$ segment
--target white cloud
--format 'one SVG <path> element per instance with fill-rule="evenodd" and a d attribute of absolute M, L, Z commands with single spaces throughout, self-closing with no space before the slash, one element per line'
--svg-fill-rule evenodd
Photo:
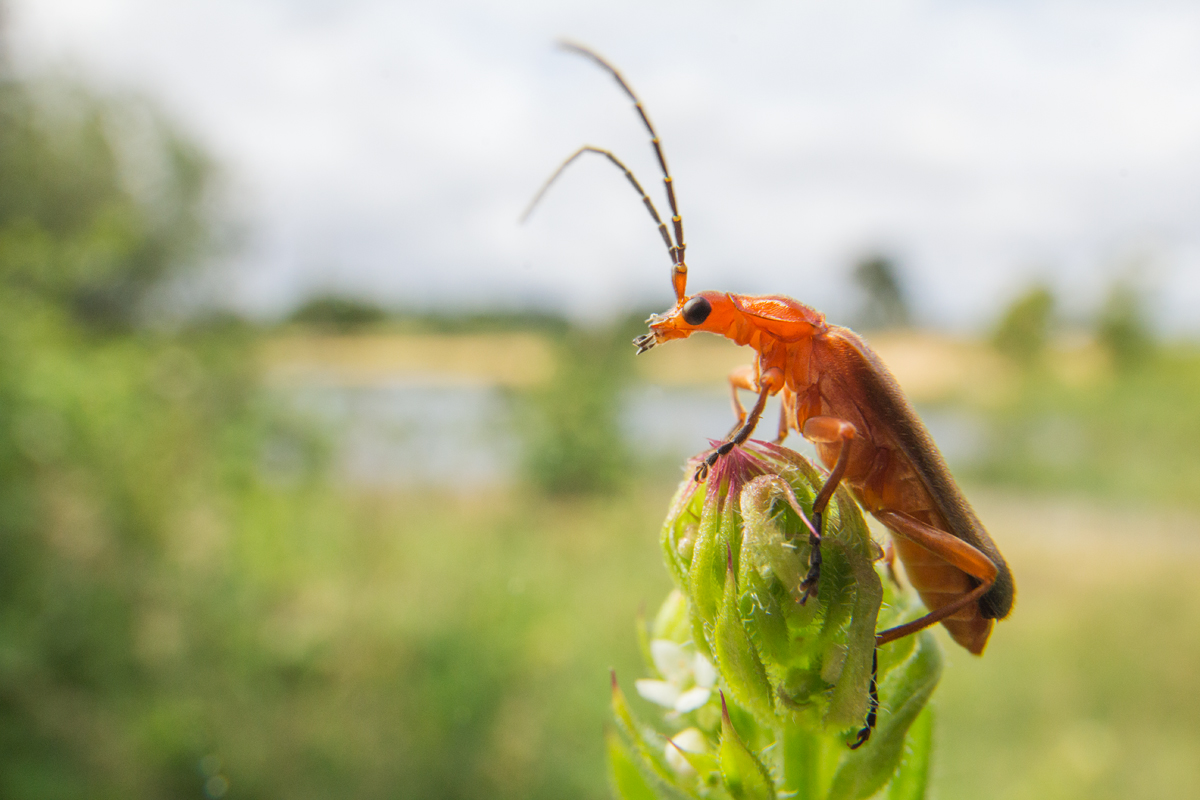
<path fill-rule="evenodd" d="M 646 138 L 617 88 L 593 66 L 549 47 L 559 33 L 588 42 L 616 61 L 642 95 L 665 142 L 685 215 L 693 279 L 698 287 L 787 292 L 836 314 L 844 313 L 847 261 L 868 247 L 891 247 L 908 267 L 923 314 L 946 325 L 977 325 L 1036 271 L 1052 276 L 1065 295 L 1097 297 L 1119 260 L 1141 252 L 1160 260 L 1161 310 L 1171 327 L 1200 328 L 1190 303 L 1200 287 L 1200 6 L 1166 2 L 889 2 L 656 5 L 619 0 L 587 6 L 548 4 L 314 2 L 12 0 L 14 33 L 20 62 L 36 67 L 71 60 L 97 82 L 144 89 L 158 97 L 216 153 L 246 190 L 256 235 L 237 289 L 242 304 L 275 309 L 313 286 L 340 285 L 394 300 L 515 303 L 532 297 L 594 315 L 645 298 L 670 299 L 662 245 L 620 175 L 601 162 L 577 165 L 524 229 L 513 223 L 523 204 L 558 161 L 584 142 L 611 147 L 630 163 L 648 187 L 660 188 Z"/>

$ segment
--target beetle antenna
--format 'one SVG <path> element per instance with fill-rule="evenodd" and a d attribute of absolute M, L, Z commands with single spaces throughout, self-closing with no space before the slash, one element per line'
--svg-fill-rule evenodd
<path fill-rule="evenodd" d="M 666 226 L 646 192 L 631 171 L 610 151 L 588 145 L 584 145 L 564 161 L 543 185 L 520 217 L 520 222 L 524 224 L 549 188 L 571 163 L 584 154 L 589 152 L 602 155 L 624 172 L 625 176 L 639 194 L 645 206 L 654 220 L 667 247 L 672 263 L 676 264 L 676 250 Z"/>
<path fill-rule="evenodd" d="M 564 162 L 537 195 L 521 219 L 526 218 L 549 186 L 572 161 L 584 152 L 595 152 L 603 155 L 624 171 L 627 177 L 642 196 L 644 202 L 659 226 L 673 263 L 672 283 L 677 299 L 682 300 L 686 291 L 687 268 L 685 261 L 686 244 L 684 240 L 682 219 L 679 213 L 673 186 L 673 180 L 669 172 L 659 137 L 640 100 L 618 70 L 602 57 L 587 47 L 562 39 L 558 43 L 561 49 L 587 57 L 610 74 L 633 103 L 643 124 L 651 136 L 651 143 L 662 172 L 665 190 L 672 216 L 671 220 L 674 231 L 674 243 L 649 198 L 628 169 L 610 152 L 592 147 L 583 147 Z"/>

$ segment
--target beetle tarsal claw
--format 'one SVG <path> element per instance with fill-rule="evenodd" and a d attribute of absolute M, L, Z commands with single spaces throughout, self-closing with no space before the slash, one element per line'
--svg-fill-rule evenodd
<path fill-rule="evenodd" d="M 643 353 L 659 344 L 657 335 L 652 331 L 637 337 L 632 341 L 637 350 L 637 354 Z"/>

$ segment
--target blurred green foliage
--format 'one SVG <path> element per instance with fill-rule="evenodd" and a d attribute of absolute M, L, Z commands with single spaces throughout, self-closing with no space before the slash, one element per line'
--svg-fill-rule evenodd
<path fill-rule="evenodd" d="M 912 322 L 912 315 L 897 263 L 887 255 L 877 254 L 862 258 L 854 267 L 853 280 L 865 298 L 864 304 L 859 313 L 857 325 L 866 330 L 871 330 L 908 327 Z"/>
<path fill-rule="evenodd" d="M 1055 300 L 1049 286 L 1035 285 L 1014 300 L 1004 312 L 992 337 L 993 344 L 1001 352 L 1022 366 L 1031 367 L 1043 357 L 1049 343 L 1054 320 Z"/>
<path fill-rule="evenodd" d="M 620 394 L 630 381 L 632 369 L 631 325 L 622 325 L 600 330 L 573 328 L 554 338 L 556 361 L 554 373 L 545 384 L 523 393 L 518 398 L 518 428 L 522 434 L 524 471 L 528 481 L 537 489 L 552 494 L 579 494 L 612 492 L 627 479 L 631 461 L 627 443 L 620 429 Z"/>
<path fill-rule="evenodd" d="M 335 332 L 352 332 L 379 325 L 388 315 L 385 309 L 369 301 L 338 295 L 322 295 L 309 299 L 288 316 L 287 322 Z"/>
<path fill-rule="evenodd" d="M 62 80 L 31 86 L 0 74 L 0 280 L 9 287 L 31 292 L 68 310 L 74 319 L 102 329 L 128 328 L 135 320 L 148 294 L 196 258 L 207 241 L 206 207 L 210 165 L 194 146 L 172 129 L 150 105 L 130 99 L 106 101 Z"/>
<path fill-rule="evenodd" d="M 1125 281 L 1117 281 L 1110 289 L 1104 305 L 1097 320 L 1096 329 L 1097 338 L 1110 354 L 1114 365 L 1119 371 L 1128 372 L 1144 367 L 1155 353 L 1155 340 L 1150 325 L 1144 297 L 1133 284 Z"/>
<path fill-rule="evenodd" d="M 1113 513 L 1129 527 L 1119 536 L 1110 524 L 1099 530 L 1061 511 L 1058 503 L 1031 503 L 1044 521 L 1021 542 L 1003 542 L 1021 586 L 1013 616 L 999 625 L 982 660 L 948 649 L 949 667 L 939 693 L 939 748 L 932 781 L 938 798 L 1049 798 L 1065 800 L 1147 800 L 1200 795 L 1200 700 L 1193 688 L 1195 665 L 1200 662 L 1200 595 L 1194 590 L 1197 561 L 1195 539 L 1160 536 L 1169 514 L 1110 505 L 1096 506 L 1090 517 Z"/>
<path fill-rule="evenodd" d="M 1196 507 L 1200 500 L 1195 488 L 1200 485 L 1200 415 L 1200 354 L 1193 346 L 1162 346 L 1154 359 L 1143 363 L 1136 373 L 1117 371 L 1086 382 L 1068 382 L 1047 373 L 1022 381 L 1019 391 L 1002 404 L 987 411 L 984 418 L 989 428 L 988 446 L 971 473 L 977 480 L 1024 487 L 1043 493 L 1067 492 L 1102 497 L 1142 498 Z"/>
<path fill-rule="evenodd" d="M 385 330 L 389 332 L 431 334 L 471 334 L 517 332 L 534 332 L 557 337 L 572 331 L 572 323 L 561 313 L 532 308 L 496 309 L 484 311 L 473 311 L 465 309 L 421 309 L 409 307 L 394 307 L 340 294 L 319 294 L 308 299 L 286 318 L 285 323 L 331 332 L 349 333 L 370 330 Z"/>
<path fill-rule="evenodd" d="M 1148 319 L 1144 295 L 1128 282 L 1115 282 L 1093 325 L 1099 351 L 1050 346 L 1054 299 L 1046 288 L 1037 285 L 1010 306 L 993 340 L 996 346 L 1026 366 L 1040 366 L 1018 377 L 1011 391 L 1001 392 L 977 413 L 987 429 L 986 444 L 969 469 L 975 480 L 1021 487 L 1044 493 L 1082 494 L 1103 498 L 1141 498 L 1195 507 L 1200 499 L 1194 488 L 1200 484 L 1200 420 L 1194 412 L 1200 405 L 1200 351 L 1191 343 L 1165 344 L 1155 340 Z M 1072 358 L 1096 361 L 1081 371 L 1068 363 Z M 1094 359 L 1097 352 L 1108 358 Z"/>

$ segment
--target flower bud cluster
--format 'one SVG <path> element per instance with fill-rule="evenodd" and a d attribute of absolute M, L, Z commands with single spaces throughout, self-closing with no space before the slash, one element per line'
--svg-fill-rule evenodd
<path fill-rule="evenodd" d="M 928 631 L 875 649 L 875 631 L 919 614 L 898 586 L 851 495 L 839 489 L 824 513 L 817 594 L 806 599 L 801 588 L 812 560 L 812 504 L 825 478 L 801 455 L 777 445 L 751 442 L 719 459 L 702 482 L 691 479 L 698 462 L 690 463 L 662 530 L 663 554 L 677 586 L 642 633 L 643 648 L 654 677 L 636 681 L 637 694 L 662 710 L 665 732 L 639 724 L 614 679 L 614 705 L 618 726 L 608 739 L 613 785 L 618 797 L 741 797 L 866 798 L 891 783 L 890 797 L 923 797 L 932 719 L 925 706 L 941 672 L 941 652 Z M 872 681 L 877 682 L 879 702 L 876 726 L 863 748 L 850 750 L 873 708 Z"/>

